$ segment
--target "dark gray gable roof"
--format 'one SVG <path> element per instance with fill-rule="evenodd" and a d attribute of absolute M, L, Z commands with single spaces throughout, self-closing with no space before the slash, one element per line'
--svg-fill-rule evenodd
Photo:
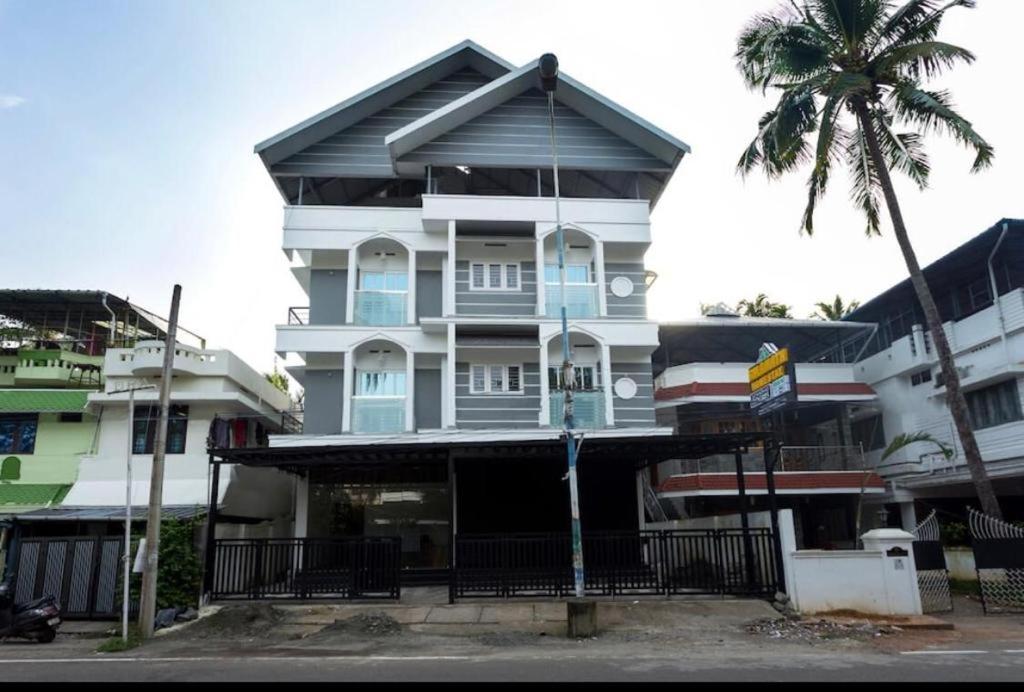
<path fill-rule="evenodd" d="M 406 155 L 510 101 L 539 88 L 538 61 L 534 60 L 520 68 L 494 80 L 485 86 L 431 113 L 387 136 L 386 142 L 394 160 L 401 161 Z M 690 149 L 688 145 L 590 89 L 563 73 L 559 79 L 556 100 L 579 116 L 601 127 L 646 153 L 646 157 L 661 161 L 661 171 L 672 171 Z"/>
<path fill-rule="evenodd" d="M 467 40 L 452 47 L 256 145 L 255 149 L 271 173 L 275 173 L 274 166 L 313 145 L 344 130 L 467 67 L 491 79 L 498 77 L 510 71 L 514 66 L 472 42 Z"/>
<path fill-rule="evenodd" d="M 430 164 L 436 166 L 452 166 L 456 165 L 527 168 L 547 168 L 551 162 L 550 135 L 546 94 L 532 87 L 526 92 L 507 101 L 403 155 L 397 161 L 398 170 L 402 171 L 405 164 Z M 671 173 L 672 165 L 657 158 L 587 117 L 564 105 L 556 104 L 556 131 L 560 165 L 567 169 L 618 170 Z"/>
<path fill-rule="evenodd" d="M 429 85 L 410 96 L 367 117 L 346 128 L 315 143 L 273 165 L 271 170 L 277 174 L 317 177 L 340 176 L 356 176 L 370 178 L 391 178 L 396 174 L 385 141 L 386 135 L 449 103 L 489 82 L 489 78 L 468 66 Z"/>

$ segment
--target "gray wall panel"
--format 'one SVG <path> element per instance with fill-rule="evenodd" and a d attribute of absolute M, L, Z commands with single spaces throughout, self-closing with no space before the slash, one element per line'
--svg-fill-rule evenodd
<path fill-rule="evenodd" d="M 485 394 L 474 395 L 469 393 L 469 374 L 470 362 L 456 362 L 456 419 L 458 427 L 467 429 L 494 428 L 536 428 L 538 424 L 538 416 L 540 408 L 539 367 L 538 363 L 523 363 L 524 393 L 503 395 Z"/>
<path fill-rule="evenodd" d="M 388 107 L 346 129 L 312 145 L 275 165 L 274 169 L 281 172 L 293 170 L 311 175 L 319 168 L 332 167 L 332 175 L 343 175 L 347 168 L 350 175 L 365 176 L 395 177 L 390 157 L 384 143 L 385 136 L 484 85 L 490 80 L 470 68 L 465 68 Z"/>
<path fill-rule="evenodd" d="M 441 371 L 437 369 L 415 369 L 414 405 L 416 428 L 420 430 L 431 429 L 440 429 L 442 425 L 441 417 L 442 405 L 442 386 Z"/>
<path fill-rule="evenodd" d="M 310 309 L 309 320 L 311 325 L 345 325 L 346 315 L 347 271 L 343 269 L 323 270 L 313 269 L 310 273 Z"/>
<path fill-rule="evenodd" d="M 455 280 L 456 284 L 456 313 L 460 315 L 487 316 L 533 316 L 536 312 L 536 277 L 535 262 L 520 262 L 520 283 L 521 287 L 519 291 L 470 290 L 470 261 L 460 259 L 456 264 Z"/>
<path fill-rule="evenodd" d="M 460 164 L 504 167 L 545 168 L 550 165 L 550 145 L 546 96 L 534 89 L 508 101 L 408 153 L 398 160 L 450 166 Z M 570 108 L 556 103 L 557 135 L 560 165 L 567 169 L 574 168 L 664 171 L 670 169 L 666 164 Z"/>
<path fill-rule="evenodd" d="M 441 317 L 443 310 L 443 283 L 441 271 L 425 270 L 418 270 L 416 281 L 416 302 L 417 318 L 430 317 Z"/>
<path fill-rule="evenodd" d="M 655 418 L 653 390 L 653 376 L 650 363 L 621 363 L 612 361 L 612 384 L 621 377 L 629 377 L 637 383 L 637 393 L 635 397 L 629 400 L 623 400 L 617 396 L 613 396 L 613 403 L 616 427 L 652 427 L 656 425 Z"/>
<path fill-rule="evenodd" d="M 606 302 L 608 310 L 608 316 L 612 318 L 646 318 L 647 313 L 645 275 L 645 269 L 643 263 L 606 263 L 605 267 L 606 293 Z M 623 276 L 631 280 L 634 286 L 633 294 L 624 298 L 619 298 L 612 293 L 610 287 L 611 281 L 618 276 Z"/>
<path fill-rule="evenodd" d="M 307 370 L 304 377 L 305 405 L 303 433 L 308 434 L 340 434 L 342 429 L 343 395 L 344 371 L 339 370 Z"/>

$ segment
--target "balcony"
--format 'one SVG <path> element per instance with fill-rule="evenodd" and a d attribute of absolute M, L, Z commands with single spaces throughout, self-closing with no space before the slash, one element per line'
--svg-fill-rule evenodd
<path fill-rule="evenodd" d="M 605 403 L 604 391 L 597 390 L 595 391 L 575 391 L 573 399 L 573 408 L 574 428 L 581 430 L 594 430 L 606 428 Z M 564 393 L 559 391 L 549 393 L 550 423 L 552 427 L 562 427 L 564 412 Z"/>
<path fill-rule="evenodd" d="M 596 283 L 587 283 L 585 284 L 567 284 L 565 292 L 566 298 L 566 313 L 568 318 L 592 318 L 597 317 L 599 312 L 598 287 Z M 559 283 L 549 283 L 545 283 L 546 315 L 550 318 L 561 318 L 561 288 Z"/>
<path fill-rule="evenodd" d="M 310 309 L 307 305 L 302 307 L 290 307 L 288 311 L 288 319 L 287 324 L 290 326 L 304 326 L 310 324 Z"/>
<path fill-rule="evenodd" d="M 56 348 L 48 349 L 23 349 L 18 351 L 17 363 L 14 368 L 12 384 L 19 387 L 79 387 L 90 388 L 99 387 L 103 382 L 102 370 L 103 356 L 92 356 Z"/>
<path fill-rule="evenodd" d="M 402 291 L 356 290 L 354 304 L 354 323 L 363 326 L 401 326 L 407 324 L 407 291 Z"/>
<path fill-rule="evenodd" d="M 351 424 L 353 433 L 399 433 L 405 431 L 405 397 L 381 397 L 375 396 L 367 397 L 353 396 L 352 401 L 352 411 Z"/>

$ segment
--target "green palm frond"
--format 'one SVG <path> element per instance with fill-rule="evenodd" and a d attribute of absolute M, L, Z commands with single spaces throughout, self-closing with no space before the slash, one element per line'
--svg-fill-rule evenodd
<path fill-rule="evenodd" d="M 957 7 L 974 8 L 976 4 L 974 0 L 954 0 L 943 2 L 932 0 L 911 0 L 893 13 L 883 26 L 876 39 L 881 49 L 894 45 L 933 40 L 937 34 L 942 20 L 948 10 Z"/>
<path fill-rule="evenodd" d="M 916 133 L 896 133 L 891 127 L 891 118 L 875 111 L 873 118 L 880 145 L 889 168 L 900 171 L 908 176 L 922 189 L 926 187 L 930 171 L 930 166 L 927 155 L 924 151 L 922 137 Z"/>
<path fill-rule="evenodd" d="M 976 56 L 968 50 L 955 45 L 936 41 L 927 41 L 917 43 L 892 46 L 873 60 L 870 67 L 881 80 L 891 77 L 917 79 L 922 77 L 933 78 L 960 62 L 967 64 L 974 62 Z"/>
<path fill-rule="evenodd" d="M 907 80 L 894 87 L 889 97 L 889 104 L 896 116 L 905 122 L 918 126 L 924 135 L 932 131 L 944 132 L 961 144 L 976 151 L 976 157 L 971 171 L 978 171 L 991 165 L 995 149 L 975 131 L 971 123 L 955 112 L 948 92 L 923 90 Z"/>
<path fill-rule="evenodd" d="M 927 442 L 935 445 L 947 460 L 953 458 L 955 454 L 954 450 L 946 444 L 938 440 L 930 434 L 925 432 L 918 432 L 909 434 L 902 434 L 894 438 L 882 453 L 880 460 L 884 461 L 898 451 L 912 444 L 923 442 Z"/>
<path fill-rule="evenodd" d="M 864 213 L 867 223 L 865 232 L 868 236 L 880 235 L 880 207 L 878 197 L 880 184 L 877 170 L 869 154 L 866 137 L 859 123 L 848 138 L 846 147 L 847 163 L 851 173 L 851 199 Z"/>

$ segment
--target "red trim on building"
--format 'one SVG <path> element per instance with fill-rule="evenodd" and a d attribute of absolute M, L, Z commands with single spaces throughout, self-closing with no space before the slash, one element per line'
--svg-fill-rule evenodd
<path fill-rule="evenodd" d="M 806 490 L 842 489 L 860 488 L 863 482 L 865 488 L 884 490 L 885 485 L 881 477 L 874 473 L 868 474 L 866 482 L 862 471 L 851 471 L 847 472 L 779 472 L 775 474 L 776 491 L 787 490 L 793 491 Z M 672 492 L 727 491 L 737 491 L 737 479 L 734 473 L 712 473 L 710 474 L 690 474 L 671 476 L 656 489 L 658 493 Z M 767 490 L 766 477 L 764 473 L 748 473 L 744 474 L 746 490 Z"/>
<path fill-rule="evenodd" d="M 715 383 L 694 382 L 660 389 L 655 392 L 655 399 L 661 401 L 698 396 L 749 396 L 750 392 L 749 383 L 729 383 L 725 382 Z M 844 383 L 797 383 L 798 395 L 813 396 L 839 395 L 844 396 L 874 396 L 875 392 L 868 384 L 853 382 Z"/>

